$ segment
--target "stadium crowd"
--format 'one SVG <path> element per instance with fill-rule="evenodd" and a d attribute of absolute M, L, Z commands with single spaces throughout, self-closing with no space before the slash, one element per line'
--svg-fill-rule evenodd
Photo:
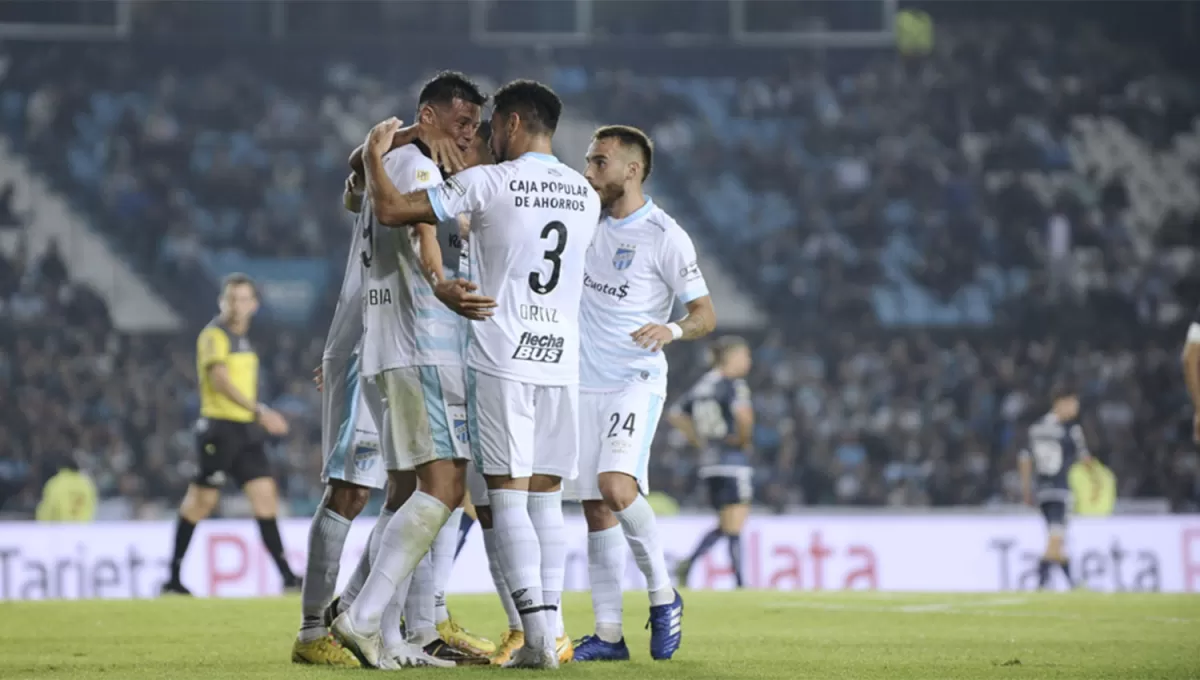
<path fill-rule="evenodd" d="M 773 505 L 972 505 L 1017 502 L 1015 435 L 1056 384 L 1075 383 L 1085 399 L 1083 424 L 1093 451 L 1116 471 L 1122 496 L 1166 496 L 1177 510 L 1200 508 L 1200 459 L 1187 441 L 1186 398 L 1178 369 L 1179 328 L 1200 296 L 1194 273 L 1200 202 L 1147 208 L 1143 185 L 1084 161 L 1080 119 L 1115 118 L 1146 149 L 1165 150 L 1196 121 L 1198 90 L 1146 51 L 1113 43 L 1087 27 L 1070 36 L 989 23 L 939 30 L 936 52 L 924 58 L 898 59 L 892 54 L 848 66 L 811 52 L 770 77 L 692 78 L 562 67 L 545 74 L 575 110 L 597 121 L 636 124 L 650 131 L 660 150 L 652 186 L 696 237 L 779 322 L 769 331 L 746 331 L 757 345 L 754 375 L 758 501 Z M 127 45 L 8 48 L 0 86 L 0 125 L 17 148 L 198 328 L 216 298 L 208 263 L 220 252 L 269 257 L 327 256 L 336 282 L 345 259 L 347 221 L 338 203 L 346 150 L 373 119 L 412 110 L 412 89 L 388 90 L 395 78 L 308 56 L 316 70 L 226 53 L 217 63 L 179 49 L 172 58 L 150 58 Z M 99 295 L 71 281 L 71 267 L 55 250 L 31 259 L 18 248 L 0 258 L 0 397 L 0 500 L 4 512 L 29 512 L 53 468 L 72 457 L 95 478 L 110 517 L 169 513 L 193 472 L 194 332 L 158 337 L 115 330 Z M 319 492 L 318 397 L 307 378 L 319 359 L 334 290 L 310 325 L 297 327 L 267 320 L 254 329 L 272 404 L 292 419 L 292 433 L 270 449 L 294 514 L 309 514 Z M 663 426 L 652 459 L 653 486 L 687 502 L 700 500 L 692 453 Z M 702 373 L 703 348 L 671 349 L 675 390 Z M 22 222 L 0 190 L 0 224 Z"/>

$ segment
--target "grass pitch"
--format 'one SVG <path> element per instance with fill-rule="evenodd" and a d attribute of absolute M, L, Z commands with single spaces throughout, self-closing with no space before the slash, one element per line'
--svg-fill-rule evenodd
<path fill-rule="evenodd" d="M 568 678 L 636 677 L 640 680 L 840 679 L 869 680 L 1004 678 L 1009 679 L 1059 678 L 1139 680 L 1200 678 L 1200 596 L 1069 593 L 1059 594 L 918 595 L 875 593 L 686 592 L 683 646 L 673 661 L 653 663 L 649 658 L 645 595 L 631 592 L 626 599 L 626 635 L 635 659 L 629 664 L 568 664 L 559 674 Z M 0 678 L 7 680 L 53 678 L 127 680 L 153 679 L 312 678 L 371 672 L 304 667 L 290 664 L 290 647 L 299 621 L 299 601 L 293 598 L 247 600 L 180 599 L 28 603 L 0 602 Z M 455 617 L 476 632 L 498 636 L 505 623 L 495 596 L 459 596 L 450 598 Z M 567 626 L 574 638 L 593 628 L 587 593 L 572 593 L 566 599 Z M 401 670 L 414 680 L 515 673 L 493 667 L 455 670 Z"/>

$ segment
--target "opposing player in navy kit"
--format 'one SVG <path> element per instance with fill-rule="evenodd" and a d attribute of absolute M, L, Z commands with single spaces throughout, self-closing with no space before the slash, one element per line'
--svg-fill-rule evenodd
<path fill-rule="evenodd" d="M 1039 419 L 1029 428 L 1027 445 L 1020 455 L 1019 466 L 1024 499 L 1027 504 L 1033 505 L 1036 499 L 1047 525 L 1048 539 L 1045 552 L 1039 563 L 1039 589 L 1048 587 L 1053 565 L 1060 566 L 1070 585 L 1074 586 L 1067 555 L 1064 548 L 1067 512 L 1072 499 L 1068 483 L 1069 470 L 1077 462 L 1087 462 L 1090 457 L 1078 418 L 1080 404 L 1078 397 L 1073 390 L 1063 389 L 1055 393 L 1051 411 Z"/>
<path fill-rule="evenodd" d="M 704 455 L 700 475 L 706 480 L 713 508 L 718 512 L 718 526 L 703 537 L 692 555 L 677 566 L 677 581 L 682 586 L 686 586 L 692 565 L 722 537 L 727 538 L 732 569 L 738 588 L 744 585 L 741 563 L 740 535 L 750 510 L 753 471 L 748 456 L 751 447 L 754 418 L 749 389 L 744 379 L 752 365 L 751 351 L 745 341 L 738 337 L 727 336 L 719 339 L 713 349 L 713 369 L 702 377 L 668 413 L 669 421 Z"/>

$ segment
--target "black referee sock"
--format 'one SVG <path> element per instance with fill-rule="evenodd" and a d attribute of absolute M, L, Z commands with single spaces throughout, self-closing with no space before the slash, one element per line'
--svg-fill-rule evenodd
<path fill-rule="evenodd" d="M 181 577 L 181 565 L 190 543 L 196 525 L 179 514 L 177 521 L 174 542 L 173 556 L 170 569 L 170 582 L 179 584 Z"/>
<path fill-rule="evenodd" d="M 264 545 L 275 563 L 281 575 L 285 581 L 296 578 L 285 558 L 282 541 L 276 518 L 256 518 Z"/>

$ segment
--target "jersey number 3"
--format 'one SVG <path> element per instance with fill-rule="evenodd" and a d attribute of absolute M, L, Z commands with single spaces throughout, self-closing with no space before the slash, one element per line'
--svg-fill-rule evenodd
<path fill-rule="evenodd" d="M 561 271 L 561 256 L 567 244 L 567 231 L 565 225 L 558 221 L 553 221 L 545 225 L 540 235 L 541 240 L 547 240 L 552 234 L 557 234 L 556 243 L 554 247 L 545 251 L 542 258 L 551 263 L 552 267 L 548 279 L 543 282 L 540 271 L 530 272 L 528 278 L 529 285 L 534 292 L 540 295 L 546 295 L 557 287 Z"/>

